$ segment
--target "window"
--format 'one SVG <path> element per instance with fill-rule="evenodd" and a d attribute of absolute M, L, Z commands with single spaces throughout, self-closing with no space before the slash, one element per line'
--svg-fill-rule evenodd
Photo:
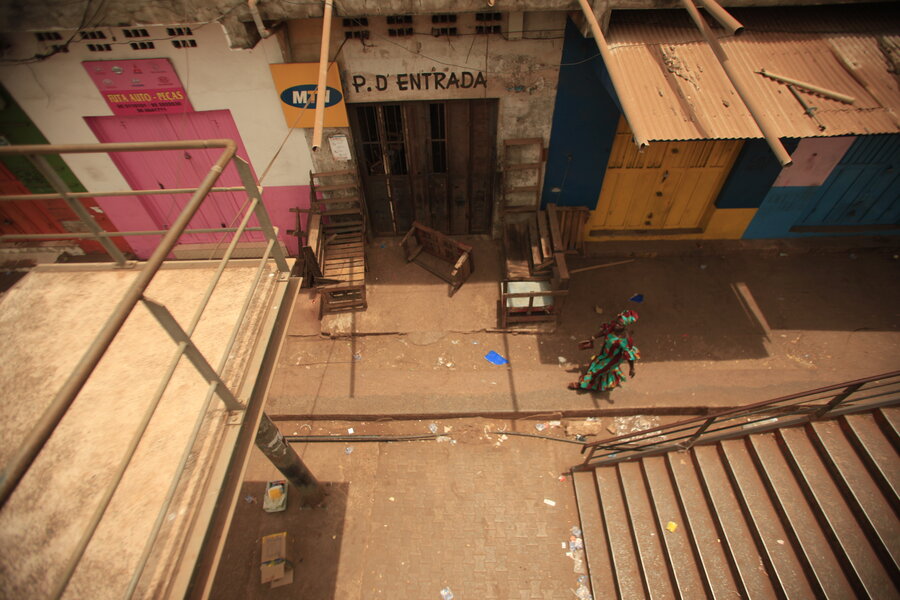
<path fill-rule="evenodd" d="M 356 30 L 352 31 L 345 31 L 345 39 L 358 39 L 362 40 L 369 39 L 370 34 L 368 30 Z"/>
<path fill-rule="evenodd" d="M 179 49 L 184 48 L 193 47 L 197 47 L 197 42 L 193 39 L 188 39 L 184 40 L 172 40 L 171 42 L 174 47 Z"/>
<path fill-rule="evenodd" d="M 439 28 L 432 28 L 432 35 L 436 37 L 445 36 L 458 36 L 458 31 L 456 27 L 441 27 Z"/>
<path fill-rule="evenodd" d="M 94 52 L 98 52 L 111 51 L 112 49 L 110 44 L 88 44 L 87 47 L 89 51 Z"/>
<path fill-rule="evenodd" d="M 105 33 L 101 31 L 81 31 L 80 34 L 83 41 L 88 39 L 93 40 L 106 39 Z"/>
<path fill-rule="evenodd" d="M 365 16 L 360 18 L 344 18 L 342 22 L 344 28 L 359 27 L 368 27 L 368 20 Z"/>
<path fill-rule="evenodd" d="M 476 34 L 498 34 L 502 33 L 501 26 L 499 25 L 493 25 L 487 26 L 478 25 L 476 28 Z"/>
<path fill-rule="evenodd" d="M 191 28 L 187 27 L 177 27 L 175 28 L 167 28 L 167 35 L 171 37 L 184 36 L 189 36 L 193 35 Z"/>
<path fill-rule="evenodd" d="M 446 129 L 445 105 L 441 103 L 433 103 L 429 105 L 429 132 L 431 151 L 432 173 L 447 173 Z"/>
<path fill-rule="evenodd" d="M 67 45 L 61 45 L 56 44 L 52 45 L 52 51 L 56 53 L 68 53 L 69 49 Z"/>
<path fill-rule="evenodd" d="M 486 13 L 476 13 L 475 18 L 476 21 L 479 22 L 500 21 L 502 18 L 502 13 L 498 12 L 488 12 Z"/>
<path fill-rule="evenodd" d="M 457 18 L 455 14 L 436 14 L 432 16 L 432 24 L 451 23 L 456 23 Z"/>
<path fill-rule="evenodd" d="M 412 24 L 412 15 L 395 15 L 393 16 L 387 16 L 387 25 L 395 25 Z"/>
<path fill-rule="evenodd" d="M 123 29 L 122 31 L 124 36 L 127 38 L 134 38 L 149 37 L 149 32 L 145 29 Z"/>
<path fill-rule="evenodd" d="M 139 50 L 154 49 L 155 47 L 153 42 L 147 41 L 149 42 L 133 42 L 129 44 L 133 50 Z"/>
<path fill-rule="evenodd" d="M 53 31 L 49 32 L 39 32 L 35 34 L 38 41 L 58 41 L 62 40 L 62 35 L 58 32 Z"/>

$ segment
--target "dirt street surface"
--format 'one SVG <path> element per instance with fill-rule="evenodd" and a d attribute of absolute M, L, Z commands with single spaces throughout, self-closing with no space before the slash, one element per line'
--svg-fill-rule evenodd
<path fill-rule="evenodd" d="M 366 312 L 327 316 L 318 322 L 315 294 L 301 292 L 265 408 L 286 436 L 343 435 L 351 439 L 325 443 L 294 442 L 295 449 L 330 492 L 323 508 L 300 510 L 290 496 L 286 512 L 270 514 L 261 509 L 264 484 L 281 476 L 255 448 L 215 582 L 213 598 L 398 599 L 442 598 L 441 591 L 449 588 L 456 600 L 498 598 L 572 598 L 579 585 L 578 561 L 567 555 L 572 527 L 578 525 L 572 480 L 559 478 L 582 459 L 579 445 L 510 434 L 516 432 L 575 440 L 575 434 L 596 440 L 722 409 L 900 369 L 900 261 L 898 247 L 817 246 L 812 243 L 785 243 L 754 250 L 725 246 L 673 252 L 644 245 L 639 252 L 609 248 L 591 257 L 570 257 L 570 269 L 634 258 L 632 263 L 574 274 L 559 327 L 515 332 L 496 329 L 500 254 L 494 243 L 474 239 L 476 274 L 450 299 L 445 283 L 402 259 L 396 240 L 385 240 L 370 246 Z M 635 378 L 611 393 L 579 394 L 565 389 L 591 358 L 576 345 L 619 311 L 630 308 L 640 312 L 633 336 L 642 353 Z M 295 583 L 273 590 L 259 583 L 260 537 L 287 530 L 289 559 L 296 566 Z M 351 437 L 363 435 L 445 435 L 426 441 L 364 442 Z M 510 361 L 497 366 L 484 358 L 492 350 Z"/>

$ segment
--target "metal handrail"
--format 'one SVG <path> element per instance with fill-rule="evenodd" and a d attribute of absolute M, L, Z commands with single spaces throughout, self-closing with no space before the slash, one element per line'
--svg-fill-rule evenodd
<path fill-rule="evenodd" d="M 576 471 L 691 447 L 699 443 L 706 443 L 722 439 L 747 435 L 786 426 L 827 418 L 848 412 L 855 406 L 882 406 L 900 403 L 900 370 L 797 393 L 678 422 L 585 444 L 581 451 L 587 455 L 581 465 L 574 467 Z"/>
<path fill-rule="evenodd" d="M 115 473 L 81 538 L 67 561 L 61 578 L 54 583 L 52 598 L 62 596 L 101 520 L 152 418 L 182 356 L 186 356 L 209 383 L 205 409 L 198 422 L 208 410 L 213 397 L 218 396 L 230 411 L 243 411 L 247 406 L 228 389 L 221 375 L 264 268 L 271 256 L 282 275 L 287 275 L 289 268 L 282 248 L 277 242 L 277 233 L 261 201 L 261 191 L 247 163 L 235 155 L 235 141 L 223 139 L 185 142 L 163 142 L 53 146 L 11 146 L 0 148 L 0 156 L 23 154 L 39 167 L 59 194 L 28 198 L 0 196 L 0 200 L 36 200 L 46 196 L 61 198 L 83 210 L 75 212 L 90 232 L 75 236 L 99 241 L 120 266 L 124 266 L 124 258 L 116 247 L 110 243 L 111 234 L 102 230 L 76 199 L 88 195 L 69 192 L 59 177 L 49 171 L 44 154 L 89 153 L 183 149 L 222 148 L 222 151 L 198 188 L 166 190 L 170 193 L 191 193 L 191 197 L 169 230 L 129 232 L 116 232 L 115 235 L 162 235 L 163 239 L 141 269 L 86 352 L 0 476 L 0 509 L 5 504 L 74 401 L 137 304 L 142 301 L 176 343 L 176 349 L 156 392 Z M 192 231 L 187 226 L 211 191 L 245 191 L 250 199 L 239 227 L 213 230 L 234 234 L 187 329 L 183 331 L 165 307 L 147 298 L 144 293 L 155 275 L 182 235 Z M 225 351 L 217 368 L 213 369 L 196 347 L 191 338 L 242 234 L 247 231 L 262 231 L 268 241 L 253 283 L 250 287 Z M 243 183 L 242 187 L 217 189 L 214 185 L 229 162 L 233 163 Z M 169 489 L 174 490 L 180 480 L 199 429 L 195 427 Z M 120 196 L 139 195 L 146 190 L 126 190 L 103 194 Z M 159 529 L 155 527 L 153 536 L 148 540 L 142 559 L 143 565 Z M 135 575 L 129 590 L 130 595 L 140 577 L 141 567 Z M 257 217 L 260 227 L 247 227 L 252 216 Z M 161 512 L 165 514 L 174 494 L 170 493 Z M 14 236 L 18 239 L 29 238 L 46 239 L 44 234 L 32 236 Z"/>

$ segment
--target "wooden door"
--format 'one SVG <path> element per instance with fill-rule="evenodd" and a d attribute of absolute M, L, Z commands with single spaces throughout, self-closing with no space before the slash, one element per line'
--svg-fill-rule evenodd
<path fill-rule="evenodd" d="M 357 146 L 361 175 L 373 231 L 378 235 L 398 235 L 406 232 L 414 220 L 447 234 L 489 233 L 493 194 L 497 108 L 495 100 L 418 102 L 356 105 L 350 112 Z"/>
<path fill-rule="evenodd" d="M 639 233 L 673 234 L 702 232 L 714 206 L 714 202 L 742 146 L 741 140 L 720 140 L 653 142 L 640 153 L 632 140 L 632 134 L 624 119 L 620 120 L 597 206 L 589 222 L 589 231 L 591 236 Z"/>

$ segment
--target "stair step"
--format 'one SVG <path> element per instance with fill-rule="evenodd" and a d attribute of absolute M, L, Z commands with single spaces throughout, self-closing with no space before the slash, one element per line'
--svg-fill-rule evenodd
<path fill-rule="evenodd" d="M 875 411 L 875 417 L 885 434 L 894 447 L 896 452 L 900 453 L 900 409 L 894 408 L 883 408 Z"/>
<path fill-rule="evenodd" d="M 739 598 L 741 594 L 712 516 L 690 454 L 686 452 L 673 452 L 666 455 L 668 466 L 676 485 L 677 495 L 685 521 L 685 526 L 691 537 L 693 546 L 700 558 L 700 567 L 711 597 L 720 600 Z"/>
<path fill-rule="evenodd" d="M 625 503 L 629 518 L 646 590 L 651 599 L 675 598 L 675 592 L 669 575 L 670 566 L 662 547 L 661 535 L 663 531 L 655 518 L 640 464 L 632 461 L 618 464 L 620 484 L 624 493 Z"/>
<path fill-rule="evenodd" d="M 692 547 L 685 519 L 682 513 L 663 457 L 649 457 L 642 460 L 642 465 L 653 505 L 654 514 L 653 518 L 658 525 L 675 583 L 677 597 L 686 600 L 712 595 L 698 571 L 697 558 Z M 674 532 L 664 529 L 669 522 L 675 523 L 677 527 Z"/>
<path fill-rule="evenodd" d="M 813 505 L 826 529 L 827 536 L 836 542 L 833 546 L 846 569 L 851 581 L 859 594 L 874 598 L 895 597 L 896 591 L 888 575 L 848 506 L 804 430 L 797 428 L 786 428 L 777 431 L 779 436 L 788 451 L 788 460 L 801 484 L 809 501 Z"/>
<path fill-rule="evenodd" d="M 739 583 L 744 589 L 743 597 L 773 599 L 778 596 L 766 571 L 762 558 L 756 548 L 755 543 L 721 461 L 716 446 L 698 446 L 692 451 L 707 495 L 712 505 L 719 528 L 723 534 L 722 540 L 730 555 L 739 577 Z"/>
<path fill-rule="evenodd" d="M 601 506 L 616 574 L 616 581 L 619 598 L 639 600 L 647 598 L 635 548 L 616 467 L 596 468 L 596 476 Z"/>
<path fill-rule="evenodd" d="M 842 421 L 845 432 L 887 498 L 896 512 L 900 514 L 900 462 L 892 445 L 878 425 L 873 415 L 847 415 Z"/>
<path fill-rule="evenodd" d="M 799 552 L 799 557 L 804 564 L 810 580 L 818 589 L 820 596 L 836 600 L 854 597 L 855 593 L 835 556 L 827 551 L 829 544 L 788 463 L 779 447 L 774 434 L 755 434 L 749 438 L 750 448 L 767 488 L 786 524 L 789 535 Z"/>
<path fill-rule="evenodd" d="M 843 432 L 838 422 L 832 421 L 824 421 L 811 424 L 809 428 L 814 443 L 819 450 L 833 476 L 844 493 L 845 498 L 866 532 L 874 548 L 890 571 L 896 572 L 900 567 L 900 526 L 893 508 L 883 495 L 876 481 L 872 478 L 863 462 Z"/>
<path fill-rule="evenodd" d="M 803 566 L 783 525 L 749 453 L 744 440 L 730 440 L 721 442 L 722 454 L 746 517 L 756 540 L 757 547 L 763 548 L 763 557 L 773 585 L 777 585 L 787 598 L 814 598 L 815 594 L 807 581 Z"/>
<path fill-rule="evenodd" d="M 573 477 L 582 530 L 586 556 L 591 583 L 593 597 L 598 599 L 603 598 L 612 598 L 616 597 L 615 573 L 612 562 L 598 496 L 597 492 L 595 475 L 593 471 L 575 472 Z"/>

